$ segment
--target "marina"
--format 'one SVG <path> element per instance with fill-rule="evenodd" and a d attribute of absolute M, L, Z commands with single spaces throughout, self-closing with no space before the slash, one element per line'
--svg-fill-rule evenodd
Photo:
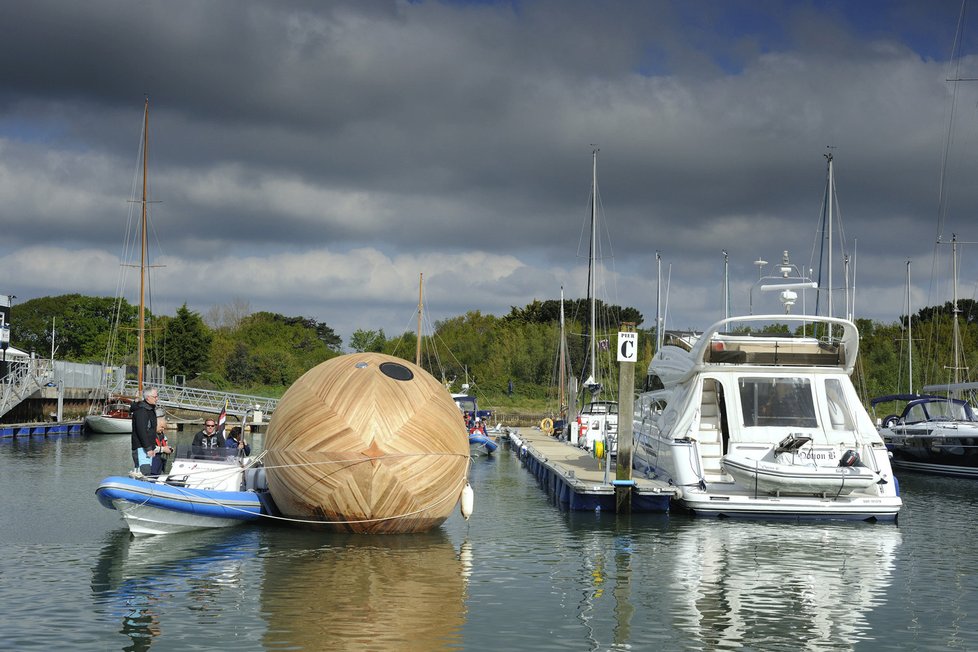
<path fill-rule="evenodd" d="M 127 466 L 128 436 L 99 436 L 11 439 L 0 441 L 0 472 L 5 492 L 0 518 L 19 527 L 1 529 L 0 601 L 4 606 L 4 645 L 12 649 L 136 650 L 223 649 L 230 642 L 240 651 L 280 649 L 555 650 L 583 649 L 732 650 L 782 650 L 977 649 L 978 635 L 967 616 L 978 595 L 972 583 L 961 581 L 978 562 L 973 542 L 978 530 L 969 514 L 976 499 L 973 480 L 901 474 L 904 507 L 899 524 L 807 523 L 696 519 L 681 515 L 558 510 L 509 445 L 472 463 L 469 476 L 475 491 L 475 514 L 467 521 L 456 511 L 435 531 L 410 535 L 362 536 L 255 525 L 134 539 L 116 512 L 100 507 L 94 495 L 97 479 Z M 56 613 L 47 626 L 37 627 L 37 618 Z M 934 555 L 935 532 L 944 554 Z"/>

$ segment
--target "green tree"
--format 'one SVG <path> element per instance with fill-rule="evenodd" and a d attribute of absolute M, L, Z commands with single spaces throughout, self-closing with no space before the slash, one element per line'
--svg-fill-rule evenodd
<path fill-rule="evenodd" d="M 386 337 L 382 328 L 378 331 L 370 330 L 357 329 L 352 335 L 349 342 L 350 347 L 357 352 L 382 352 L 386 343 Z"/>
<path fill-rule="evenodd" d="M 169 373 L 183 375 L 192 378 L 209 369 L 210 351 L 213 335 L 199 314 L 188 309 L 186 302 L 178 309 L 175 318 L 166 320 L 165 334 L 166 350 L 165 362 Z"/>

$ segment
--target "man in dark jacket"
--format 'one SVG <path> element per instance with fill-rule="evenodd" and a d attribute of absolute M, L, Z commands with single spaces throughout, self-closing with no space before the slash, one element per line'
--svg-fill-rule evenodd
<path fill-rule="evenodd" d="M 198 458 L 223 458 L 225 455 L 225 438 L 223 434 L 215 430 L 216 426 L 216 422 L 211 418 L 205 419 L 204 429 L 196 433 L 192 441 L 191 448 L 193 457 Z"/>
<path fill-rule="evenodd" d="M 132 456 L 135 468 L 145 475 L 150 473 L 151 458 L 155 455 L 157 427 L 156 405 L 158 398 L 158 392 L 156 388 L 148 388 L 143 390 L 143 400 L 132 406 L 131 410 L 132 432 L 131 442 Z"/>

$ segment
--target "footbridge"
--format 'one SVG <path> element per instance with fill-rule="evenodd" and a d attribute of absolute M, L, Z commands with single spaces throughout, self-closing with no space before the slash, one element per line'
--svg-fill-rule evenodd
<path fill-rule="evenodd" d="M 158 391 L 159 398 L 156 404 L 161 407 L 218 414 L 226 407 L 227 414 L 237 416 L 243 419 L 249 414 L 266 417 L 273 412 L 279 399 L 212 390 L 208 390 L 178 385 L 159 384 L 154 386 Z M 137 381 L 127 380 L 123 387 L 123 395 L 136 396 L 138 392 Z"/>

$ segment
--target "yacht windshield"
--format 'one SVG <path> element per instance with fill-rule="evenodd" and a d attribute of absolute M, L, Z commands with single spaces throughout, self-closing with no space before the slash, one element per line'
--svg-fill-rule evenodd
<path fill-rule="evenodd" d="M 740 397 L 745 427 L 817 427 L 813 395 L 810 381 L 805 378 L 778 377 L 772 378 L 744 377 L 739 380 Z"/>

